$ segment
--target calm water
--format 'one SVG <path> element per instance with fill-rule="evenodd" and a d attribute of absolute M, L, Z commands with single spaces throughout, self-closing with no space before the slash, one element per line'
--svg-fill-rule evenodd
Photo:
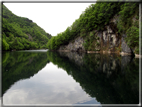
<path fill-rule="evenodd" d="M 95 54 L 63 53 L 51 52 L 44 50 L 33 51 L 27 51 L 7 52 L 3 53 L 2 62 L 2 101 L 3 105 L 30 104 L 90 104 L 134 104 L 139 104 L 139 58 L 134 58 L 127 56 L 120 56 L 108 54 L 108 55 Z"/>

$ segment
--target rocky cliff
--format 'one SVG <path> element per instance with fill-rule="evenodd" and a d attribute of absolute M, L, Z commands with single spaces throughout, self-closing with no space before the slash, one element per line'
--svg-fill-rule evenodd
<path fill-rule="evenodd" d="M 100 31 L 95 30 L 88 33 L 89 34 L 85 37 L 80 36 L 76 38 L 73 40 L 69 41 L 69 43 L 65 45 L 60 46 L 58 50 L 59 51 L 77 51 L 75 52 L 81 51 L 91 53 L 101 52 L 114 53 L 118 53 L 130 55 L 134 55 L 135 47 L 133 49 L 128 46 L 125 40 L 126 36 L 127 37 L 126 33 L 121 34 L 119 33 L 118 32 L 117 25 L 119 20 L 119 16 L 117 15 L 116 15 L 110 20 L 109 25 L 104 26 L 104 30 Z M 86 45 L 88 41 L 91 41 L 91 43 L 88 49 L 85 48 Z M 135 21 L 134 19 L 132 23 L 135 23 L 136 19 Z M 135 19 L 135 16 L 134 17 Z"/>
<path fill-rule="evenodd" d="M 59 51 L 77 51 L 75 52 L 81 51 L 85 52 L 86 51 L 83 45 L 84 41 L 85 42 L 83 37 L 77 37 L 76 39 L 71 41 L 66 45 L 64 45 L 60 46 Z"/>
<path fill-rule="evenodd" d="M 81 51 L 91 53 L 99 52 L 106 53 L 119 53 L 128 55 L 141 54 L 140 52 L 139 54 L 139 24 L 141 17 L 139 5 L 139 3 L 101 3 L 97 0 L 96 4 L 92 4 L 87 8 L 85 10 L 80 16 L 79 19 L 76 19 L 71 26 L 68 27 L 65 31 L 58 34 L 50 40 L 47 44 L 47 48 L 51 50 L 68 51 L 75 51 L 79 52 Z"/>

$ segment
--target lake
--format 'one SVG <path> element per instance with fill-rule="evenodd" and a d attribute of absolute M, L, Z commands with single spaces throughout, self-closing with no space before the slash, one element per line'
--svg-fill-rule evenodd
<path fill-rule="evenodd" d="M 68 53 L 62 52 L 53 52 L 46 50 L 28 50 L 26 51 L 3 52 L 2 59 L 2 101 L 3 105 L 33 105 L 37 104 L 42 105 L 60 105 L 64 104 L 71 105 L 85 105 L 83 104 L 89 105 L 95 104 L 99 105 L 108 104 L 139 104 L 139 58 L 133 58 L 129 56 L 121 56 L 114 54 L 89 54 L 72 52 Z"/>

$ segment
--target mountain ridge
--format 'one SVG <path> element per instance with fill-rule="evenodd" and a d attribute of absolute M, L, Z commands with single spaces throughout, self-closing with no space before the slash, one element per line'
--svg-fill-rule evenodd
<path fill-rule="evenodd" d="M 31 20 L 27 18 L 18 16 L 14 14 L 3 4 L 2 5 L 2 49 L 3 51 L 12 50 L 22 50 L 35 49 L 39 49 L 46 48 L 46 44 L 52 36 L 51 34 L 45 32 L 45 30 L 43 29 L 34 22 Z"/>

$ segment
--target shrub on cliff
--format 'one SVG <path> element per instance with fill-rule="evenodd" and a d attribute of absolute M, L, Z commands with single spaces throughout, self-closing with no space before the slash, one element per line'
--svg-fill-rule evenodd
<path fill-rule="evenodd" d="M 126 3 L 121 6 L 121 11 L 119 12 L 120 18 L 119 16 L 119 21 L 117 25 L 117 27 L 119 31 L 120 35 L 121 34 L 125 33 L 127 36 L 125 39 L 129 47 L 133 48 L 131 49 L 137 48 L 133 51 L 135 51 L 135 53 L 139 53 L 139 10 L 138 12 L 139 8 L 139 3 Z"/>
<path fill-rule="evenodd" d="M 135 46 L 138 45 L 138 30 L 135 30 L 132 35 L 130 31 L 134 28 L 134 29 L 138 29 L 138 26 L 132 27 L 133 23 L 132 24 L 132 19 L 135 14 L 138 14 L 137 9 L 139 5 L 139 3 L 126 3 L 122 2 L 116 3 L 113 2 L 109 3 L 99 2 L 99 0 L 98 0 L 96 4 L 92 4 L 80 15 L 79 19 L 75 20 L 75 22 L 63 32 L 54 37 L 54 41 L 53 39 L 48 42 L 47 44 L 47 48 L 52 50 L 56 50 L 57 49 L 62 45 L 69 43 L 69 41 L 73 39 L 78 36 L 81 36 L 87 39 L 86 41 L 88 41 L 84 44 L 85 48 L 86 49 L 90 49 L 88 45 L 92 45 L 92 39 L 88 40 L 87 38 L 90 38 L 90 32 L 95 31 L 93 30 L 102 31 L 105 29 L 105 26 L 110 24 L 110 19 L 112 19 L 116 13 L 119 17 L 119 19 L 117 23 L 117 28 L 119 31 L 120 36 L 121 34 L 126 33 L 128 36 L 126 40 L 130 41 L 131 43 L 130 47 L 131 46 L 135 44 Z M 132 41 L 132 38 L 135 38 L 135 41 Z M 52 46 L 54 44 L 57 46 Z M 92 35 L 95 36 L 97 35 Z M 54 42 L 56 43 L 51 43 Z M 133 37 L 130 37 L 131 36 Z"/>
<path fill-rule="evenodd" d="M 103 3 L 97 2 L 96 4 L 92 4 L 81 14 L 79 19 L 75 20 L 75 22 L 63 32 L 59 34 L 58 33 L 56 37 L 55 35 L 54 41 L 52 38 L 47 44 L 47 48 L 52 50 L 57 49 L 62 45 L 66 44 L 71 40 L 78 36 L 81 36 L 86 37 L 88 32 L 89 32 L 95 29 L 99 30 L 103 30 L 104 26 L 105 25 L 109 23 L 110 18 L 112 18 L 114 14 L 115 14 L 120 10 L 120 6 L 124 3 Z M 52 46 L 54 43 L 51 42 L 55 42 L 55 45 L 57 46 Z"/>

